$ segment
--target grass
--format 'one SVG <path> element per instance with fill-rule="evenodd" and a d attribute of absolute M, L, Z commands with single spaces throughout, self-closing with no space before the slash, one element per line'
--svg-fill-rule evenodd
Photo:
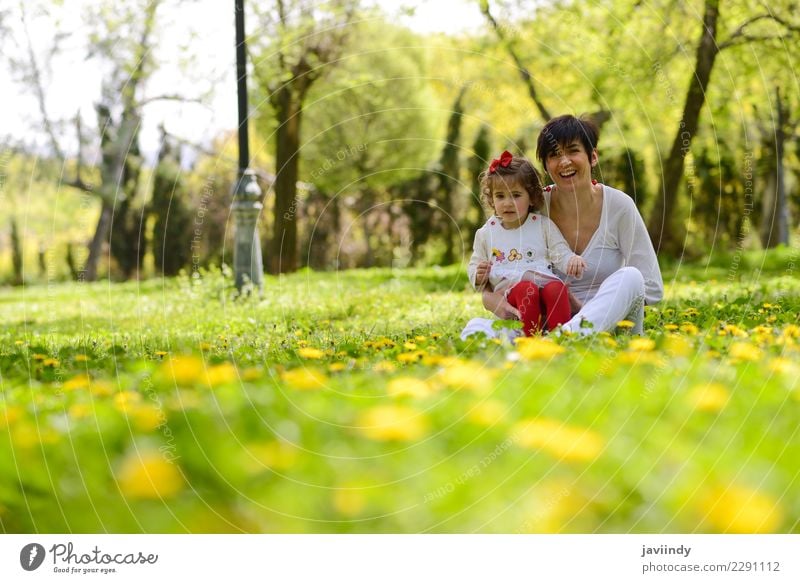
<path fill-rule="evenodd" d="M 0 315 L 6 324 L 0 342 L 0 526 L 8 532 L 800 532 L 800 439 L 800 368 L 798 364 L 800 293 L 791 250 L 718 259 L 703 266 L 669 266 L 667 299 L 646 313 L 646 337 L 632 338 L 621 331 L 588 338 L 532 339 L 513 346 L 482 338 L 462 343 L 457 334 L 468 318 L 482 314 L 479 297 L 466 291 L 462 269 L 374 270 L 327 274 L 307 272 L 266 280 L 263 298 L 235 299 L 228 278 L 216 270 L 201 277 L 116 284 L 64 284 L 0 291 Z"/>

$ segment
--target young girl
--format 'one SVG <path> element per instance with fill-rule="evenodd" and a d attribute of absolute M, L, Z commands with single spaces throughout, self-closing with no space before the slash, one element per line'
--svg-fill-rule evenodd
<path fill-rule="evenodd" d="M 497 292 L 503 292 L 509 303 L 519 310 L 524 332 L 527 337 L 545 327 L 549 331 L 571 318 L 567 287 L 551 270 L 551 264 L 569 276 L 580 278 L 586 265 L 581 257 L 572 252 L 558 229 L 547 217 L 537 213 L 544 201 L 542 188 L 537 172 L 527 159 L 513 156 L 505 150 L 500 158 L 493 160 L 487 171 L 481 175 L 481 194 L 485 203 L 494 211 L 494 215 L 476 233 L 472 257 L 468 269 L 470 281 L 476 290 L 483 290 L 488 284 Z"/>

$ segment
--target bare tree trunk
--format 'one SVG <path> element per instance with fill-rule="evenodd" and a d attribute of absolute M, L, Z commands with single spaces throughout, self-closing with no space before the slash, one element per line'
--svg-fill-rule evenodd
<path fill-rule="evenodd" d="M 23 256 L 16 218 L 12 216 L 10 220 L 10 233 L 12 257 L 13 275 L 12 285 L 21 285 L 23 282 Z"/>
<path fill-rule="evenodd" d="M 300 130 L 301 126 L 301 98 L 294 93 L 290 86 L 284 86 L 278 98 L 278 127 L 276 140 L 276 177 L 274 185 L 275 195 L 273 236 L 270 243 L 267 264 L 269 272 L 274 274 L 292 272 L 297 270 L 297 183 L 299 171 Z"/>
<path fill-rule="evenodd" d="M 768 137 L 774 138 L 775 152 L 775 164 L 763 196 L 762 217 L 760 236 L 764 249 L 773 248 L 781 244 L 788 245 L 789 240 L 788 217 L 788 208 L 785 184 L 785 148 L 787 120 L 787 108 L 780 94 L 780 90 L 776 86 L 777 120 L 774 135 Z"/>
<path fill-rule="evenodd" d="M 107 241 L 110 229 L 113 210 L 112 204 L 103 201 L 99 220 L 93 236 L 89 245 L 89 252 L 87 260 L 83 270 L 84 280 L 88 282 L 95 281 L 97 278 L 98 267 L 103 248 L 103 243 Z"/>
<path fill-rule="evenodd" d="M 719 0 L 706 0 L 705 5 L 702 36 L 697 50 L 695 68 L 690 82 L 680 123 L 674 139 L 670 153 L 663 167 L 661 195 L 656 201 L 649 220 L 648 229 L 656 250 L 677 256 L 680 252 L 685 235 L 685 225 L 676 214 L 678 195 L 684 171 L 685 157 L 690 151 L 692 141 L 697 131 L 699 120 L 715 59 L 720 50 L 716 40 L 719 11 Z"/>

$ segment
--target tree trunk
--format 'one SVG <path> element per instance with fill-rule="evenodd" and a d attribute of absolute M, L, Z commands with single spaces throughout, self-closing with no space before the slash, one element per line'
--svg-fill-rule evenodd
<path fill-rule="evenodd" d="M 775 165 L 763 198 L 763 212 L 760 232 L 762 245 L 766 249 L 773 248 L 781 244 L 788 245 L 788 207 L 785 186 L 785 167 L 784 160 L 787 120 L 787 109 L 783 101 L 778 88 L 776 88 L 777 120 L 774 134 L 775 152 Z"/>
<path fill-rule="evenodd" d="M 12 258 L 13 275 L 12 284 L 15 285 L 21 285 L 23 282 L 23 255 L 16 218 L 12 216 L 10 220 L 10 234 Z"/>
<path fill-rule="evenodd" d="M 269 272 L 274 274 L 292 272 L 297 270 L 297 189 L 301 117 L 301 98 L 294 93 L 290 87 L 286 86 L 279 91 L 277 114 L 279 126 L 276 135 L 276 177 L 274 185 L 275 195 L 273 236 L 270 243 L 267 264 Z"/>
<path fill-rule="evenodd" d="M 705 5 L 702 36 L 697 50 L 695 68 L 690 82 L 680 123 L 673 142 L 669 156 L 663 167 L 661 197 L 656 200 L 648 225 L 650 235 L 656 250 L 675 256 L 681 252 L 685 234 L 685 224 L 676 214 L 678 194 L 683 176 L 686 156 L 690 150 L 692 140 L 698 129 L 700 112 L 703 106 L 711 74 L 719 48 L 716 40 L 719 11 L 719 0 L 706 0 Z"/>
<path fill-rule="evenodd" d="M 96 280 L 97 276 L 99 261 L 101 256 L 103 245 L 108 239 L 113 211 L 113 205 L 104 200 L 102 204 L 101 212 L 95 232 L 89 246 L 89 252 L 86 264 L 83 270 L 83 277 L 84 281 L 91 282 Z"/>

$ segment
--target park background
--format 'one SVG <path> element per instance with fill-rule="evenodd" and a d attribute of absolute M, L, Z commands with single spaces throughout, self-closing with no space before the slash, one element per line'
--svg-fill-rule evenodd
<path fill-rule="evenodd" d="M 252 164 L 264 195 L 258 226 L 266 273 L 263 294 L 241 297 L 232 281 L 232 196 L 237 170 L 235 99 L 233 4 L 167 1 L 1 3 L 3 70 L 11 95 L 0 158 L 0 311 L 6 325 L 0 355 L 2 382 L 0 519 L 6 531 L 208 531 L 797 532 L 800 516 L 798 477 L 797 253 L 799 92 L 795 71 L 800 25 L 791 2 L 431 2 L 428 7 L 350 2 L 247 2 Z M 457 338 L 461 325 L 482 310 L 463 273 L 474 231 L 486 218 L 478 197 L 477 176 L 503 148 L 534 158 L 535 138 L 549 116 L 584 113 L 601 125 L 599 179 L 633 196 L 657 248 L 667 284 L 665 302 L 647 311 L 647 336 L 633 339 L 620 330 L 590 338 L 535 339 L 515 345 Z"/>

